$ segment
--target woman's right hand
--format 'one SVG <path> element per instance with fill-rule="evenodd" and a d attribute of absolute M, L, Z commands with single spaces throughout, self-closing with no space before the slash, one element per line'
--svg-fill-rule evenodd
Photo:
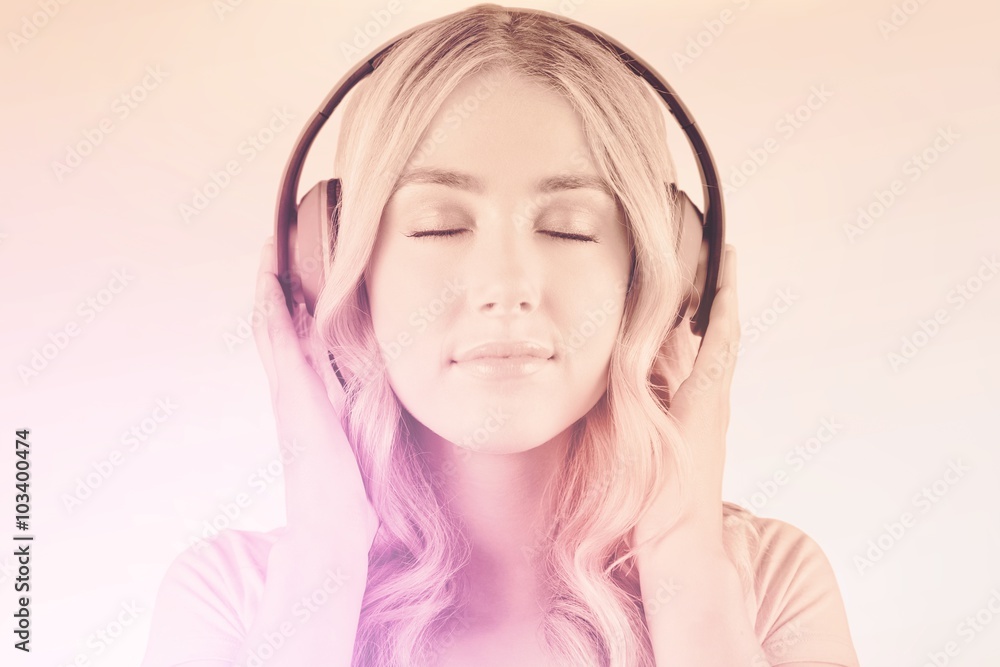
<path fill-rule="evenodd" d="M 254 336 L 268 379 L 284 468 L 287 528 L 269 550 L 263 588 L 253 619 L 234 658 L 234 665 L 258 665 L 265 660 L 270 667 L 298 667 L 316 664 L 347 667 L 353 663 L 353 654 L 367 580 L 369 552 L 380 522 L 367 496 L 358 464 L 340 421 L 345 395 L 328 361 L 327 354 L 304 307 L 293 321 L 275 271 L 276 259 L 273 237 L 262 248 L 256 295 L 256 310 L 264 315 L 254 323 Z"/>
<path fill-rule="evenodd" d="M 320 559 L 354 557 L 365 564 L 379 525 L 379 519 L 367 496 L 358 463 L 341 423 L 341 413 L 344 408 L 344 391 L 327 358 L 327 351 L 304 305 L 300 306 L 294 320 L 288 311 L 283 291 L 275 273 L 276 257 L 272 236 L 262 248 L 256 293 L 256 311 L 265 315 L 256 319 L 253 335 L 268 378 L 284 468 L 287 526 L 282 541 L 302 547 L 303 555 Z"/>

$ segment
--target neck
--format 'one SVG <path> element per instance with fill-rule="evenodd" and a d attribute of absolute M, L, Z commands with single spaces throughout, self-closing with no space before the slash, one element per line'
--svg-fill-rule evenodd
<path fill-rule="evenodd" d="M 413 419 L 414 433 L 436 484 L 438 495 L 449 511 L 456 518 L 471 546 L 471 558 L 465 572 L 469 586 L 468 614 L 471 623 L 494 625 L 516 620 L 541 616 L 545 593 L 544 583 L 539 576 L 537 552 L 552 519 L 543 503 L 545 490 L 565 458 L 570 440 L 569 429 L 543 444 L 517 453 L 491 453 L 466 449 L 446 441 Z"/>

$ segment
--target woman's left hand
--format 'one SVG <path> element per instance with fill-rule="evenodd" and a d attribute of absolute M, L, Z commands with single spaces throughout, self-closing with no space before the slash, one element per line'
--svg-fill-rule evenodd
<path fill-rule="evenodd" d="M 686 497 L 681 497 L 674 469 L 669 470 L 653 504 L 640 520 L 634 531 L 634 544 L 638 545 L 649 538 L 674 534 L 675 530 L 665 533 L 665 529 L 674 526 L 699 545 L 723 550 L 722 484 L 726 450 L 726 436 L 730 414 L 730 389 L 740 345 L 740 331 L 735 280 L 736 276 L 735 248 L 726 244 L 719 285 L 711 308 L 708 327 L 703 338 L 695 335 L 685 321 L 672 332 L 673 343 L 668 346 L 667 362 L 670 373 L 668 385 L 672 393 L 668 413 L 675 421 L 691 453 L 691 475 L 685 478 Z M 679 378 L 685 379 L 677 386 Z"/>

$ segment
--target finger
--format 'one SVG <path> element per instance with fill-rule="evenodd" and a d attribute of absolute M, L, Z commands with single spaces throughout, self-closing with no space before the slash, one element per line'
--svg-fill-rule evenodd
<path fill-rule="evenodd" d="M 302 372 L 309 371 L 309 363 L 303 352 L 302 341 L 307 332 L 301 322 L 298 326 L 287 309 L 284 291 L 274 273 L 266 275 L 264 284 L 265 296 L 268 306 L 268 314 L 265 320 L 267 337 L 270 342 L 270 347 L 276 379 L 279 385 L 285 377 L 292 378 L 301 377 Z"/>
<path fill-rule="evenodd" d="M 720 283 L 711 307 L 708 326 L 690 377 L 695 380 L 697 387 L 701 392 L 714 387 L 727 393 L 732 380 L 735 363 L 739 350 L 739 329 L 735 285 L 735 273 L 734 250 L 727 244 L 723 259 L 723 269 L 720 276 Z"/>
<path fill-rule="evenodd" d="M 692 373 L 702 338 L 696 335 L 689 324 L 691 318 L 685 317 L 682 323 L 672 329 L 659 353 L 670 396 L 675 395 L 681 385 Z"/>
<path fill-rule="evenodd" d="M 297 305 L 300 304 L 305 305 L 305 295 L 303 289 L 302 279 L 297 275 L 294 274 L 290 276 L 286 276 L 288 284 L 290 285 L 290 292 L 293 303 Z"/>
<path fill-rule="evenodd" d="M 720 315 L 726 329 L 720 327 L 716 350 L 722 360 L 726 371 L 723 381 L 722 386 L 727 396 L 731 385 L 740 345 L 740 332 L 736 283 L 736 251 L 732 245 L 727 244 L 722 278 L 723 298 L 724 303 L 720 307 Z"/>
<path fill-rule="evenodd" d="M 287 308 L 284 291 L 273 270 L 276 262 L 273 239 L 269 239 L 262 248 L 261 267 L 257 284 L 257 300 L 259 311 L 262 315 L 258 320 L 254 333 L 262 359 L 272 384 L 272 396 L 276 393 L 285 373 L 292 373 L 291 378 L 302 372 L 308 365 L 302 353 L 294 322 Z"/>
<path fill-rule="evenodd" d="M 723 275 L 724 303 L 720 309 L 720 315 L 722 320 L 727 326 L 724 337 L 722 327 L 719 332 L 720 336 L 719 346 L 724 348 L 735 362 L 735 353 L 739 343 L 739 335 L 740 331 L 738 313 L 738 307 L 736 283 L 736 252 L 733 246 L 727 245 L 726 259 Z M 729 364 L 730 371 L 735 364 Z"/>
<path fill-rule="evenodd" d="M 729 319 L 733 328 L 732 337 L 738 343 L 740 332 L 738 309 L 737 268 L 737 254 L 734 246 L 727 244 L 727 262 L 725 268 L 724 284 L 731 289 L 731 297 L 732 301 L 729 315 Z"/>
<path fill-rule="evenodd" d="M 252 325 L 252 331 L 257 349 L 269 381 L 273 383 L 274 377 L 274 371 L 273 358 L 271 352 L 271 343 L 267 332 L 268 326 L 266 321 L 270 314 L 272 306 L 267 299 L 272 290 L 271 281 L 274 263 L 273 244 L 270 239 L 263 244 L 260 254 L 254 302 L 254 315 L 251 319 Z"/>
<path fill-rule="evenodd" d="M 322 380 L 326 388 L 327 396 L 339 415 L 343 414 L 345 394 L 339 379 L 333 369 L 330 360 L 330 355 L 323 337 L 313 317 L 309 315 L 305 307 L 301 305 L 297 316 L 301 321 L 303 329 L 303 348 L 306 352 L 309 363 Z"/>

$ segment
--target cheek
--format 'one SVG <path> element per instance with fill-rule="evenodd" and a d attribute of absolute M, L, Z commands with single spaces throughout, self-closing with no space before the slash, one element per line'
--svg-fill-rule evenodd
<path fill-rule="evenodd" d="M 430 383 L 434 383 L 444 370 L 448 348 L 448 334 L 457 299 L 433 277 L 400 269 L 401 263 L 392 268 L 393 275 L 390 281 L 388 272 L 382 273 L 370 293 L 373 331 L 378 341 L 391 385 L 400 397 L 426 392 Z"/>
<path fill-rule="evenodd" d="M 627 279 L 617 280 L 610 275 L 599 277 L 582 278 L 564 290 L 565 297 L 558 304 L 557 326 L 567 353 L 568 359 L 586 367 L 605 363 L 610 358 L 621 322 L 624 310 L 625 287 Z"/>
<path fill-rule="evenodd" d="M 438 318 L 445 316 L 456 300 L 462 284 L 455 277 L 453 263 L 441 261 L 440 257 L 426 256 L 416 249 L 401 247 L 393 240 L 387 240 L 372 259 L 372 285 L 369 291 L 374 326 L 379 339 L 411 342 L 428 332 Z"/>
<path fill-rule="evenodd" d="M 441 336 L 441 321 L 447 314 L 441 309 L 448 306 L 428 295 L 427 291 L 414 286 L 411 281 L 411 285 L 399 284 L 378 293 L 372 307 L 372 322 L 375 335 L 380 345 L 383 357 L 390 371 L 411 372 L 422 367 L 429 368 L 431 363 L 438 363 L 443 352 Z"/>
<path fill-rule="evenodd" d="M 376 336 L 383 348 L 383 354 L 389 361 L 403 354 L 428 328 L 427 312 L 435 307 L 434 300 L 436 276 L 429 274 L 425 267 L 413 266 L 402 253 L 394 251 L 391 244 L 379 247 L 373 257 L 369 274 L 368 295 L 373 328 Z"/>

